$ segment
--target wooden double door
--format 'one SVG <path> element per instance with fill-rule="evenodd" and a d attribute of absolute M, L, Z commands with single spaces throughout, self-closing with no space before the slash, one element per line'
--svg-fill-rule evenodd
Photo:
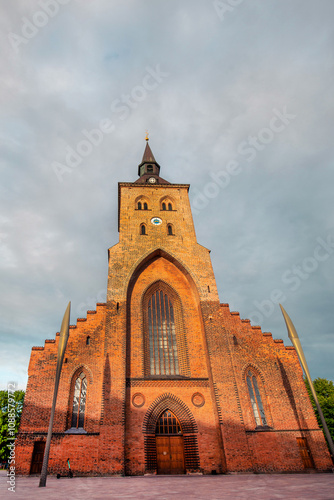
<path fill-rule="evenodd" d="M 184 457 L 184 451 L 183 436 L 172 435 L 168 436 L 156 436 L 157 464 L 157 474 L 185 474 Z"/>

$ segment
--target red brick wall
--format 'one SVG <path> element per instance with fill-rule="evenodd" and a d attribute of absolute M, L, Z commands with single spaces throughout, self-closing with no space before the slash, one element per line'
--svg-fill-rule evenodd
<path fill-rule="evenodd" d="M 69 457 L 74 474 L 144 474 L 153 463 L 147 451 L 154 441 L 154 426 L 159 413 L 169 404 L 183 426 L 187 460 L 202 472 L 273 471 L 291 471 L 304 470 L 296 438 L 306 437 L 317 470 L 329 470 L 331 463 L 324 438 L 319 428 L 304 385 L 302 373 L 295 351 L 240 317 L 219 301 L 209 250 L 197 243 L 189 202 L 187 185 L 146 185 L 123 183 L 119 186 L 120 198 L 119 218 L 120 242 L 109 249 L 109 266 L 107 304 L 98 304 L 95 311 L 90 311 L 71 328 L 59 389 L 50 459 L 50 473 L 66 472 Z M 178 336 L 178 347 L 183 364 L 182 378 L 150 379 L 144 369 L 144 321 L 142 307 L 145 291 L 160 279 L 177 294 L 182 313 L 180 319 L 184 337 Z M 33 348 L 29 366 L 29 378 L 17 447 L 18 473 L 29 474 L 34 441 L 46 438 L 53 392 L 58 336 L 53 340 L 46 341 L 44 347 Z M 85 422 L 86 435 L 65 434 L 71 419 L 74 379 L 81 371 L 85 372 L 88 382 Z M 257 430 L 246 383 L 248 369 L 256 376 L 269 428 Z M 161 204 L 166 197 L 172 202 L 173 211 L 163 211 Z M 149 205 L 147 211 L 136 209 L 141 195 Z M 151 217 L 161 217 L 162 225 L 151 225 Z M 147 235 L 140 235 L 141 223 L 146 224 Z M 173 224 L 173 235 L 168 235 L 167 224 Z M 90 345 L 85 344 L 89 334 Z"/>

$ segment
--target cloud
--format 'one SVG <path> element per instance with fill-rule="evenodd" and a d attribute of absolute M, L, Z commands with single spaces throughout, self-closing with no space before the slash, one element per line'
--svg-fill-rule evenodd
<path fill-rule="evenodd" d="M 333 89 L 333 3 L 329 1 L 242 2 L 221 21 L 210 1 L 156 2 L 72 0 L 59 6 L 59 11 L 30 39 L 15 51 L 7 35 L 12 32 L 22 35 L 23 17 L 33 22 L 42 2 L 26 0 L 6 3 L 1 6 L 2 56 L 0 137 L 2 142 L 0 201 L 1 215 L 0 242 L 2 366 L 1 379 L 4 384 L 17 373 L 17 379 L 24 387 L 31 346 L 44 343 L 44 338 L 54 338 L 68 300 L 72 301 L 72 324 L 76 321 L 75 312 L 102 295 L 107 283 L 107 248 L 117 243 L 117 182 L 136 180 L 144 146 L 145 129 L 150 131 L 151 147 L 162 168 L 161 175 L 172 182 L 190 183 L 191 202 L 212 179 L 211 174 L 224 170 L 230 161 L 237 161 L 240 169 L 194 217 L 198 241 L 210 249 L 221 302 L 227 302 L 245 318 L 278 287 L 287 297 L 284 305 L 295 323 L 308 357 L 312 376 L 332 378 L 333 258 L 323 261 L 293 293 L 282 281 L 282 274 L 313 254 L 318 237 L 325 238 L 334 225 L 332 196 L 333 176 Z M 82 131 L 96 129 L 104 118 L 113 121 L 114 130 L 59 182 L 52 166 L 54 161 L 64 163 L 68 146 L 75 149 L 84 136 Z M 260 150 L 252 162 L 238 152 L 238 146 L 269 126 L 274 111 L 285 108 L 297 117 Z M 125 120 L 110 106 L 141 85 L 148 68 L 158 66 L 169 76 L 130 109 Z M 278 307 L 260 325 L 289 344 L 284 324 Z"/>

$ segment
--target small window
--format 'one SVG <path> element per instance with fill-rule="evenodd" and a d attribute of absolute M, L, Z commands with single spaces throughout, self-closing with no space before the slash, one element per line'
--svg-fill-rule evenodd
<path fill-rule="evenodd" d="M 171 211 L 172 209 L 172 204 L 170 203 L 168 203 L 168 210 Z"/>
<path fill-rule="evenodd" d="M 173 229 L 171 224 L 168 224 L 167 228 L 168 226 L 168 235 L 173 235 Z"/>
<path fill-rule="evenodd" d="M 141 210 L 142 208 L 142 203 L 140 202 L 138 202 L 138 210 Z"/>
<path fill-rule="evenodd" d="M 140 230 L 141 235 L 146 235 L 146 228 L 145 224 L 142 224 L 141 227 L 141 232 Z"/>
<path fill-rule="evenodd" d="M 147 172 L 151 172 L 152 174 L 153 170 L 153 166 L 152 165 L 148 165 L 147 168 Z"/>
<path fill-rule="evenodd" d="M 86 341 L 86 345 L 90 345 L 90 336 L 87 336 Z"/>
<path fill-rule="evenodd" d="M 162 210 L 166 210 L 166 203 L 162 203 Z"/>
<path fill-rule="evenodd" d="M 144 206 L 144 210 L 148 210 L 148 205 L 145 201 Z"/>

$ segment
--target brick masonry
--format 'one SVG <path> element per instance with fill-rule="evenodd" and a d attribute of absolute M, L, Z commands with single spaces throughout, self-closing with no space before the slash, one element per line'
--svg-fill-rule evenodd
<path fill-rule="evenodd" d="M 66 473 L 68 457 L 75 475 L 140 475 L 157 472 L 154 428 L 158 417 L 168 408 L 180 421 L 183 433 L 186 472 L 243 472 L 304 471 L 305 467 L 296 438 L 306 438 L 314 470 L 331 470 L 332 464 L 323 435 L 318 426 L 303 380 L 303 375 L 295 350 L 243 319 L 226 304 L 220 303 L 208 249 L 197 243 L 188 196 L 189 185 L 161 183 L 119 183 L 119 243 L 109 249 L 109 266 L 107 304 L 99 304 L 71 327 L 59 389 L 49 463 L 49 473 Z M 29 365 L 27 391 L 17 443 L 18 473 L 30 474 L 35 441 L 45 441 L 51 409 L 59 334 L 54 339 L 45 341 L 44 347 L 33 347 Z M 150 290 L 158 281 L 173 299 L 176 313 L 177 344 L 181 376 L 151 377 L 148 368 L 149 352 L 143 311 Z M 67 433 L 70 429 L 75 380 L 82 371 L 88 380 L 84 427 L 85 434 Z M 246 381 L 249 370 L 256 376 L 268 426 L 256 427 Z M 150 222 L 153 217 L 162 218 L 162 224 L 155 226 Z M 162 210 L 162 203 L 171 203 L 173 210 Z M 147 210 L 138 210 L 138 201 L 147 204 Z M 141 234 L 142 224 L 146 234 Z"/>

